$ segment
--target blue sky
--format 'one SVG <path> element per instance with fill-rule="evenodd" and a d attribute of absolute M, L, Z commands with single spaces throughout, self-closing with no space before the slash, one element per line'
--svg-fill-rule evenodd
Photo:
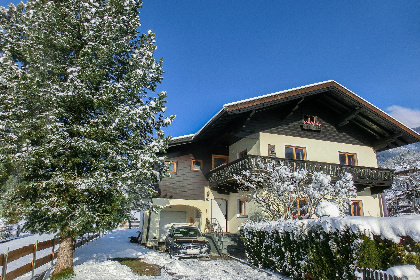
<path fill-rule="evenodd" d="M 300 1 L 264 0 L 260 1 L 238 0 L 215 0 L 211 1 L 189 0 L 144 0 L 140 15 L 142 26 L 141 33 L 151 29 L 157 34 L 157 57 L 163 57 L 164 79 L 158 90 L 168 92 L 168 113 L 177 115 L 173 125 L 166 129 L 167 134 L 177 136 L 197 132 L 226 103 L 327 80 L 335 80 L 383 110 L 388 112 L 412 128 L 420 125 L 420 1 L 357 0 L 351 1 L 334 0 L 328 1 Z M 0 0 L 0 6 L 11 2 Z"/>

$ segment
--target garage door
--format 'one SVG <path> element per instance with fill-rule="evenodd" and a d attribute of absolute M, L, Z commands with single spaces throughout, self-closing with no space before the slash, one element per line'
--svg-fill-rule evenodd
<path fill-rule="evenodd" d="M 162 242 L 164 241 L 170 227 L 172 223 L 185 223 L 187 222 L 186 218 L 187 214 L 186 211 L 162 211 L 160 212 L 159 231 L 159 241 Z"/>

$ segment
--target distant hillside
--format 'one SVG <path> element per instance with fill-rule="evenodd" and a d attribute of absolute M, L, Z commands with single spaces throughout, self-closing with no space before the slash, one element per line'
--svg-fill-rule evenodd
<path fill-rule="evenodd" d="M 415 167 L 420 168 L 420 142 L 400 147 L 381 152 L 377 154 L 378 162 L 379 166 L 383 168 L 387 168 L 401 170 L 413 168 Z M 420 133 L 420 127 L 412 129 Z"/>

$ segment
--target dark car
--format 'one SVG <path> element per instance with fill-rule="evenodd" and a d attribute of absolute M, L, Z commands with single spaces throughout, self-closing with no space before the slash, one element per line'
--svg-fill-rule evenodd
<path fill-rule="evenodd" d="M 170 256 L 183 257 L 204 257 L 209 256 L 210 252 L 210 247 L 206 237 L 202 236 L 200 231 L 195 225 L 177 224 L 173 224 L 169 230 L 169 233 L 165 240 L 165 249 L 169 252 Z"/>

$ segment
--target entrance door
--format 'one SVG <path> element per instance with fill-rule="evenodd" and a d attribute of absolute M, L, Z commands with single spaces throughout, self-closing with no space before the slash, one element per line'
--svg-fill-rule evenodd
<path fill-rule="evenodd" d="M 170 227 L 173 223 L 186 223 L 186 211 L 161 211 L 160 213 L 159 228 L 159 242 L 163 242 L 168 234 L 168 231 Z"/>
<path fill-rule="evenodd" d="M 216 198 L 212 200 L 211 214 L 212 219 L 212 223 L 215 218 L 221 227 L 223 232 L 227 232 L 227 200 L 218 198 Z"/>

